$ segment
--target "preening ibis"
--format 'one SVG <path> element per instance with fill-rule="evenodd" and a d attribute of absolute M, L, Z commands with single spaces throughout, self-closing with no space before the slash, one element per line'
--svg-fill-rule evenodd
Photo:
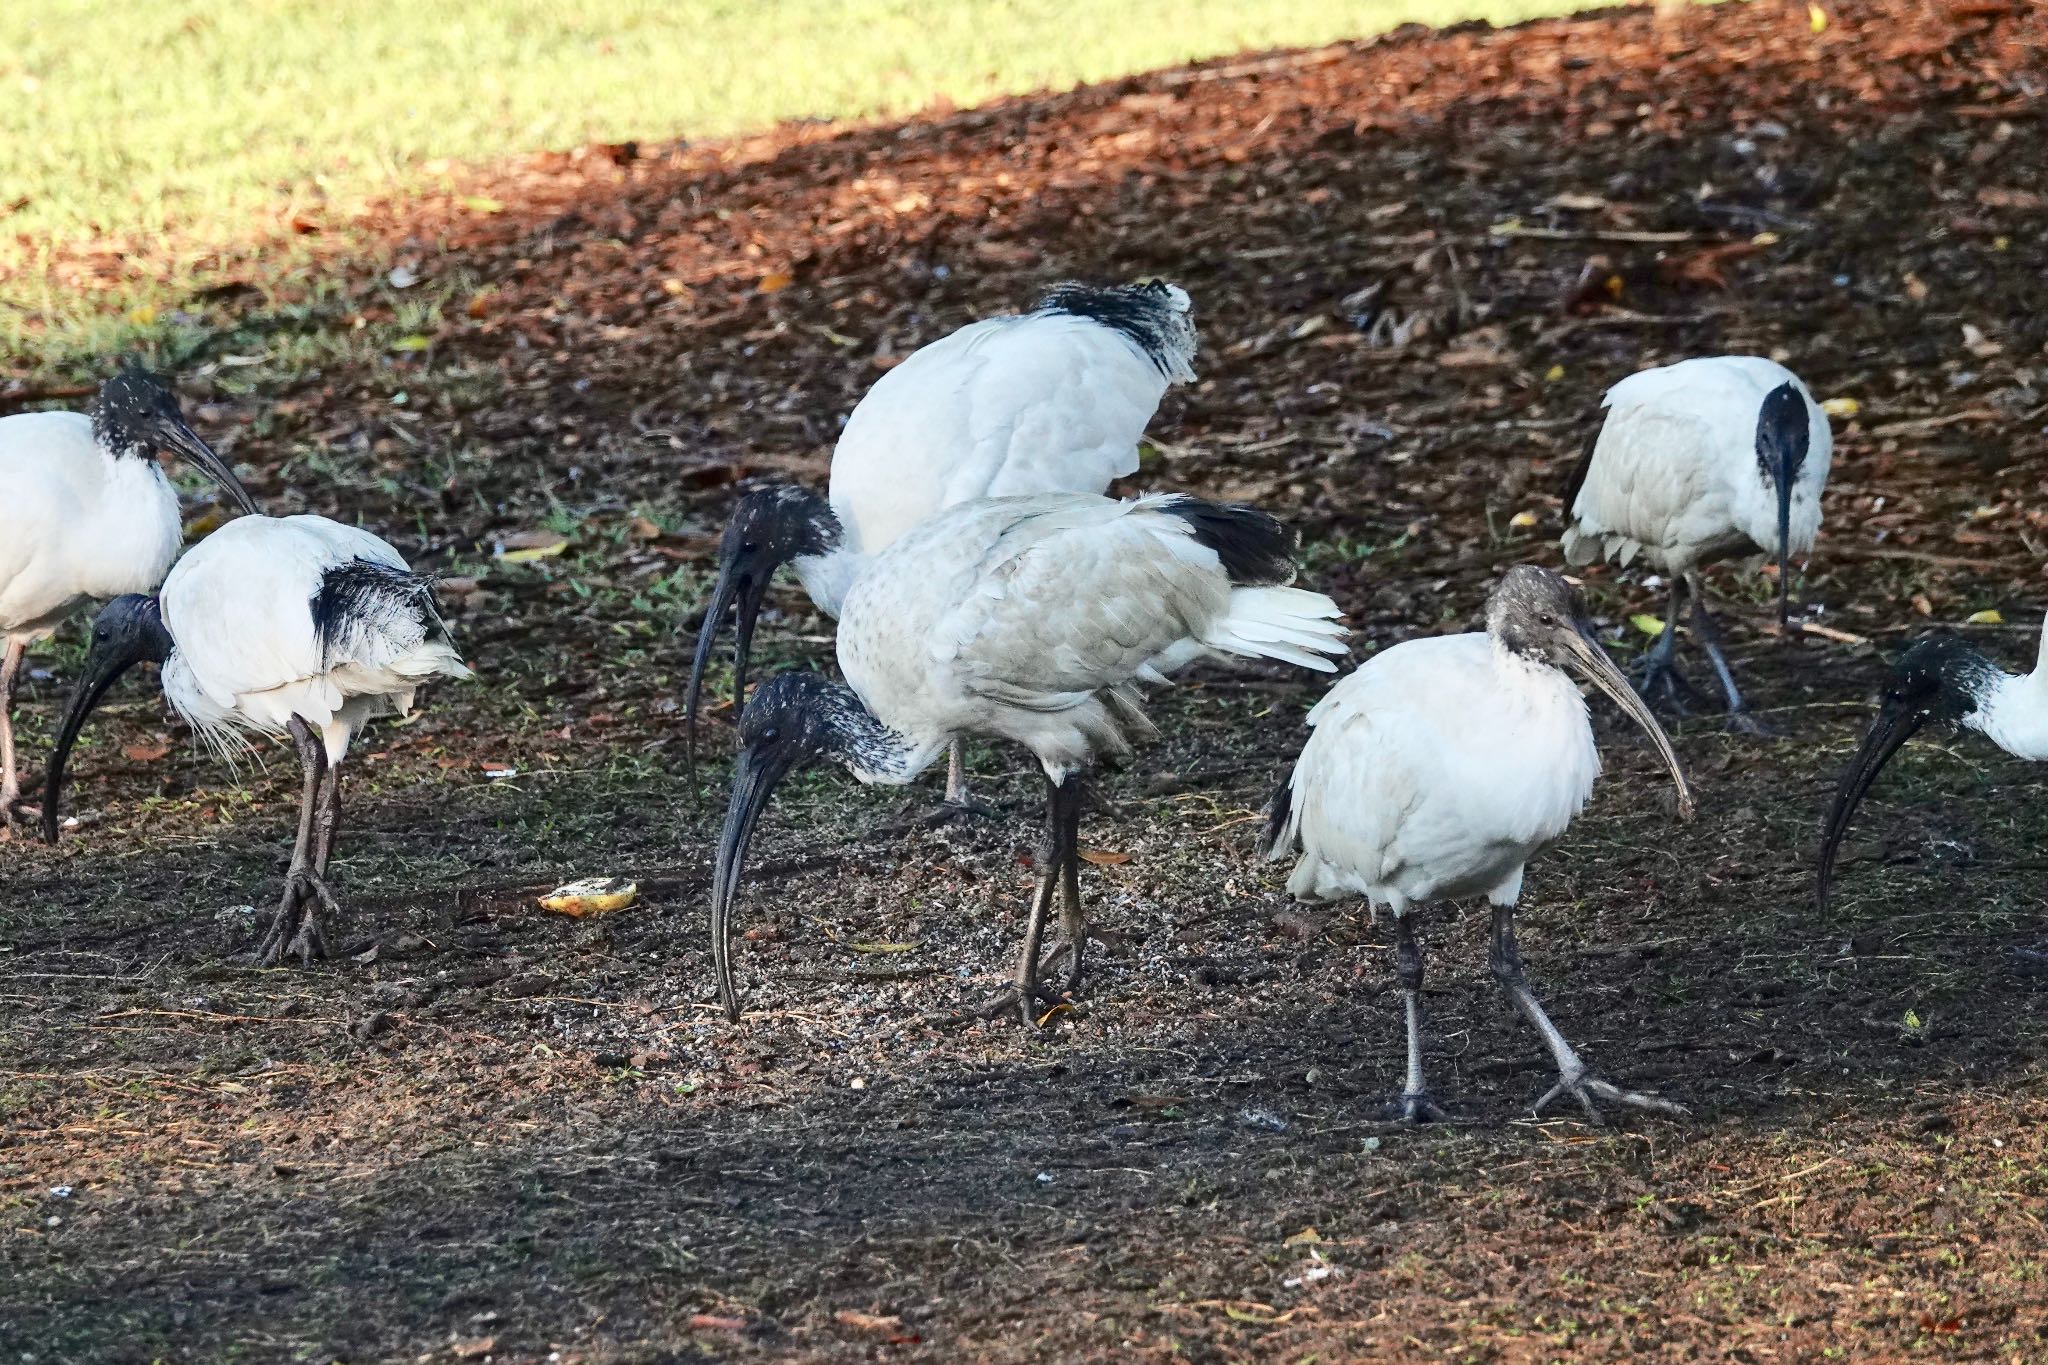
<path fill-rule="evenodd" d="M 1383 1112 L 1411 1123 L 1444 1117 L 1423 1081 L 1420 1010 L 1424 959 L 1409 919 L 1415 906 L 1484 894 L 1492 905 L 1492 973 L 1548 1044 L 1558 1068 L 1559 1080 L 1534 1106 L 1538 1113 L 1561 1094 L 1572 1094 L 1597 1121 L 1594 1098 L 1673 1113 L 1678 1107 L 1653 1095 L 1623 1090 L 1593 1074 L 1547 1016 L 1526 984 L 1513 920 L 1528 859 L 1566 829 L 1590 795 L 1600 765 L 1586 705 L 1567 668 L 1608 694 L 1653 740 L 1677 783 L 1681 816 L 1692 815 L 1692 796 L 1664 731 L 1593 637 L 1577 594 L 1558 574 L 1525 565 L 1508 571 L 1489 596 L 1486 631 L 1408 641 L 1375 656 L 1334 686 L 1308 717 L 1312 732 L 1291 774 L 1274 795 L 1260 852 L 1271 860 L 1302 851 L 1287 886 L 1298 899 L 1362 897 L 1394 914 L 1396 970 L 1406 997 L 1408 1068 L 1404 1089 Z"/>
<path fill-rule="evenodd" d="M 165 699 L 202 739 L 222 753 L 247 746 L 246 734 L 290 735 L 304 768 L 304 788 L 296 843 L 282 896 L 258 955 L 269 966 L 294 953 L 305 963 L 325 952 L 317 911 L 338 909 L 325 877 L 339 820 L 340 767 L 354 734 L 371 718 L 410 711 L 416 689 L 433 676 L 469 677 L 435 606 L 430 577 L 412 573 L 396 549 L 369 532 L 316 516 L 244 517 L 214 532 L 176 562 L 158 596 L 118 596 L 95 619 L 91 647 L 50 761 L 43 815 L 45 839 L 56 841 L 62 778 L 69 751 L 92 707 L 120 675 L 138 661 L 158 662 Z"/>
<path fill-rule="evenodd" d="M 840 620 L 837 649 L 845 684 L 805 672 L 782 674 L 758 688 L 740 717 L 741 745 L 712 888 L 711 933 L 722 1002 L 737 1017 L 728 934 L 750 834 L 777 783 L 797 765 L 821 757 L 840 761 L 863 783 L 906 784 L 963 735 L 1006 738 L 1028 749 L 1046 774 L 1046 814 L 1034 897 L 1011 998 L 1028 1025 L 1040 999 L 1040 944 L 1055 894 L 1071 960 L 1066 992 L 1080 988 L 1086 923 L 1079 895 L 1078 824 L 1083 771 L 1129 752 L 1127 732 L 1149 733 L 1134 688 L 1204 655 L 1269 658 L 1327 672 L 1347 633 L 1327 596 L 1287 586 L 1295 575 L 1289 537 L 1275 520 L 1254 509 L 1171 494 L 1127 501 L 1068 494 L 981 500 L 942 511 L 879 554 L 850 588 Z"/>
<path fill-rule="evenodd" d="M 1692 359 L 1631 375 L 1607 390 L 1603 423 L 1575 469 L 1564 496 L 1570 520 L 1561 540 L 1569 563 L 1582 566 L 1602 557 L 1628 565 L 1639 557 L 1670 579 L 1670 600 L 1665 629 L 1647 656 L 1639 682 L 1645 695 L 1679 702 L 1686 685 L 1673 666 L 1677 627 L 1690 588 L 1694 629 L 1719 678 L 1734 727 L 1754 731 L 1706 605 L 1698 568 L 1726 557 L 1771 554 L 1777 559 L 1780 628 L 1789 622 L 1789 560 L 1811 549 L 1821 520 L 1820 496 L 1831 464 L 1832 440 L 1827 417 L 1800 380 L 1782 365 L 1759 357 L 1723 356 Z"/>
<path fill-rule="evenodd" d="M 850 415 L 833 454 L 827 498 L 785 487 L 756 490 L 739 501 L 722 540 L 719 575 L 699 634 L 686 697 L 686 722 L 692 751 L 701 680 L 727 607 L 735 612 L 734 706 L 742 702 L 753 626 L 776 568 L 790 563 L 816 607 L 834 618 L 871 559 L 939 510 L 979 498 L 1062 492 L 1101 494 L 1114 479 L 1138 470 L 1138 442 L 1170 383 L 1192 381 L 1197 338 L 1188 294 L 1170 283 L 1151 282 L 1104 288 L 1065 283 L 1048 290 L 1031 313 L 980 320 L 916 351 L 876 382 Z M 950 755 L 947 802 L 955 811 L 968 806 L 958 747 Z"/>
<path fill-rule="evenodd" d="M 1968 641 L 1950 635 L 1933 636 L 1915 643 L 1898 660 L 1883 691 L 1880 710 L 1842 780 L 1826 823 L 1816 882 L 1816 905 L 1825 908 L 1838 847 L 1854 812 L 1892 755 L 1930 720 L 1978 732 L 2014 757 L 2036 761 L 2048 758 L 2048 627 L 2044 627 L 2042 643 L 2033 672 L 2016 676 L 2005 671 Z"/>
<path fill-rule="evenodd" d="M 0 835 L 7 829 L 20 792 L 10 711 L 26 647 L 47 636 L 88 601 L 154 590 L 179 554 L 183 536 L 177 496 L 155 460 L 158 450 L 182 456 L 214 479 L 244 512 L 255 513 L 254 504 L 229 467 L 185 422 L 174 394 L 162 380 L 131 363 L 103 382 L 88 412 L 39 412 L 0 417 L 0 639 L 4 639 L 4 659 L 0 659 Z"/>

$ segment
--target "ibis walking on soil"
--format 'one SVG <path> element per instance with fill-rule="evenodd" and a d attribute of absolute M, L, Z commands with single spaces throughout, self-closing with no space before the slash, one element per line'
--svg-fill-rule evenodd
<path fill-rule="evenodd" d="M 698 638 L 685 704 L 691 747 L 703 675 L 725 612 L 735 609 L 734 705 L 743 699 L 751 636 L 771 578 L 780 565 L 790 563 L 816 607 L 835 618 L 872 558 L 941 509 L 979 498 L 1062 492 L 1097 494 L 1138 468 L 1138 442 L 1169 385 L 1192 380 L 1197 338 L 1188 294 L 1162 281 L 1115 287 L 1055 286 L 1030 313 L 982 320 L 919 349 L 881 378 L 854 409 L 834 450 L 827 499 L 789 486 L 757 490 L 740 500 L 723 537 L 717 581 Z M 950 753 L 947 805 L 957 811 L 968 807 L 960 749 Z"/>
<path fill-rule="evenodd" d="M 2034 669 L 2029 674 L 2010 674 L 1965 639 L 1943 634 L 1917 641 L 1900 657 L 1883 691 L 1880 709 L 1842 780 L 1827 819 L 1816 881 L 1816 905 L 1825 909 L 1838 847 L 1854 812 L 1892 756 L 1930 720 L 1978 732 L 2012 756 L 2027 760 L 2048 760 L 2048 625 L 2045 626 Z"/>
<path fill-rule="evenodd" d="M 10 712 L 26 647 L 49 634 L 88 602 L 155 590 L 177 557 L 183 541 L 178 499 L 155 457 L 160 450 L 181 456 L 214 479 L 244 512 L 255 513 L 254 503 L 225 462 L 186 424 L 174 394 L 161 379 L 131 364 L 103 382 L 88 412 L 36 412 L 0 418 L 0 671 L 0 836 L 9 826 L 20 792 Z"/>
<path fill-rule="evenodd" d="M 91 708 L 127 668 L 143 660 L 159 663 L 164 697 L 204 740 L 222 753 L 247 746 L 246 734 L 290 735 L 304 769 L 304 784 L 297 838 L 280 903 L 258 952 L 267 966 L 295 953 L 305 963 L 326 952 L 317 912 L 338 908 L 325 879 L 340 815 L 340 766 L 355 734 L 370 718 L 409 711 L 417 688 L 433 676 L 469 676 L 432 601 L 431 579 L 412 573 L 398 551 L 371 533 L 315 516 L 240 518 L 209 535 L 175 564 L 157 596 L 125 595 L 107 604 L 94 623 L 90 650 L 50 760 L 43 814 L 45 839 L 56 841 L 62 778 L 68 754 Z"/>
<path fill-rule="evenodd" d="M 1699 568 L 1724 558 L 1767 554 L 1776 556 L 1781 629 L 1789 620 L 1789 559 L 1812 548 L 1833 448 L 1827 416 L 1799 379 L 1783 366 L 1762 357 L 1723 356 L 1692 359 L 1630 376 L 1611 387 L 1602 402 L 1607 414 L 1564 492 L 1569 521 L 1562 539 L 1567 560 L 1575 566 L 1611 558 L 1626 566 L 1639 559 L 1670 578 L 1670 601 L 1664 630 L 1644 661 L 1639 683 L 1646 697 L 1680 703 L 1687 686 L 1673 666 L 1678 622 L 1690 590 L 1693 626 L 1725 693 L 1731 725 L 1755 732 L 1705 602 Z"/>
<path fill-rule="evenodd" d="M 840 620 L 837 650 L 845 684 L 806 672 L 784 673 L 759 688 L 741 713 L 739 754 L 712 887 L 711 932 L 721 1000 L 737 1018 L 729 939 L 733 906 L 751 833 L 776 784 L 797 765 L 822 756 L 839 761 L 864 783 L 906 784 L 964 735 L 1011 739 L 1031 752 L 1046 775 L 1046 817 L 1037 863 L 1038 879 L 1012 993 L 991 1009 L 1016 1008 L 1029 1024 L 1041 999 L 1041 942 L 1055 895 L 1071 961 L 1064 992 L 1080 988 L 1087 928 L 1078 883 L 1081 774 L 1099 761 L 1129 753 L 1128 734 L 1149 732 L 1134 689 L 1202 656 L 1267 658 L 1329 672 L 1347 633 L 1330 598 L 1294 587 L 1290 539 L 1275 520 L 1253 509 L 1170 494 L 1119 502 L 1096 496 L 1057 494 L 974 501 L 941 512 L 876 556 L 850 587 Z"/>
<path fill-rule="evenodd" d="M 1483 894 L 1493 906 L 1491 968 L 1497 980 L 1547 1043 L 1560 1075 L 1534 1109 L 1570 1093 L 1597 1122 L 1596 1099 L 1673 1113 L 1679 1107 L 1653 1095 L 1624 1090 L 1593 1074 L 1545 1013 L 1526 983 L 1513 925 L 1527 860 L 1565 830 L 1591 794 L 1600 765 L 1586 705 L 1567 668 L 1611 696 L 1652 738 L 1677 783 L 1681 816 L 1691 818 L 1692 797 L 1667 737 L 1591 633 L 1576 594 L 1561 576 L 1526 565 L 1509 570 L 1489 596 L 1486 631 L 1408 641 L 1375 656 L 1331 689 L 1308 717 L 1312 732 L 1291 774 L 1274 796 L 1260 852 L 1274 861 L 1301 850 L 1287 886 L 1298 899 L 1366 898 L 1394 915 L 1396 973 L 1406 995 L 1407 1075 L 1403 1091 L 1387 1104 L 1386 1116 L 1412 1123 L 1444 1117 L 1423 1080 L 1420 1012 L 1424 959 L 1409 918 L 1416 906 Z"/>

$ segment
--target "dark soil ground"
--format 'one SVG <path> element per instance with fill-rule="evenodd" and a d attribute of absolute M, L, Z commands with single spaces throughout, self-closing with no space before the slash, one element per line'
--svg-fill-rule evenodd
<path fill-rule="evenodd" d="M 2042 152 L 2048 21 L 2021 0 L 1832 5 L 1818 34 L 1803 7 L 1762 0 L 1655 21 L 1648 11 L 1257 57 L 886 127 L 790 129 L 735 145 L 593 149 L 505 170 L 440 203 L 403 205 L 302 293 L 228 284 L 193 302 L 185 373 L 198 416 L 272 508 L 358 517 L 436 571 L 480 676 L 360 746 L 340 861 L 345 957 L 308 971 L 252 969 L 244 905 L 274 893 L 291 833 L 297 778 L 281 754 L 236 773 L 193 751 L 143 681 L 128 683 L 79 752 L 75 834 L 0 851 L 0 1360 L 13 1361 L 902 1359 L 2048 1360 L 2048 982 L 2011 950 L 2048 940 L 2037 775 L 1974 738 L 1916 743 L 1865 811 L 1829 912 L 1810 906 L 1814 834 L 1890 649 L 1919 630 L 2001 608 L 2010 623 L 1967 627 L 2015 666 L 2033 652 L 2048 515 L 2048 158 Z M 1292 674 L 1206 672 L 1156 703 L 1164 738 L 1103 784 L 1083 828 L 1098 919 L 1131 938 L 1043 1036 L 938 1021 L 1006 973 L 1029 888 L 1035 788 L 1011 753 L 976 756 L 1008 819 L 961 830 L 886 832 L 900 799 L 824 773 L 791 784 L 758 841 L 737 1027 L 715 1011 L 702 908 L 723 765 L 682 777 L 678 682 L 710 539 L 743 477 L 822 478 L 837 422 L 890 359 L 1064 276 L 1181 281 L 1201 304 L 1203 381 L 1168 399 L 1141 483 L 1258 500 L 1301 526 L 1313 579 L 1349 609 L 1364 650 L 1470 622 L 1502 565 L 1556 561 L 1557 490 L 1610 381 L 1695 352 L 1780 353 L 1825 397 L 1852 398 L 1804 597 L 1830 636 L 1777 637 L 1763 577 L 1718 575 L 1739 665 L 1779 739 L 1731 737 L 1710 713 L 1674 727 L 1703 808 L 1682 827 L 1650 753 L 1602 709 L 1610 772 L 1579 824 L 1530 870 L 1523 941 L 1561 1025 L 1607 1073 L 1685 1101 L 1690 1120 L 1527 1118 L 1548 1066 L 1485 973 L 1481 915 L 1433 914 L 1430 1062 L 1460 1121 L 1411 1133 L 1366 1120 L 1401 1065 L 1385 928 L 1354 908 L 1304 921 L 1250 853 L 1257 809 L 1322 684 Z M 538 912 L 532 893 L 574 875 L 634 874 L 641 905 L 581 923 Z M 827 659 L 829 629 L 791 587 L 765 630 L 769 666 Z M 33 766 L 78 656 L 75 634 L 41 659 L 22 714 Z M 1623 652 L 1657 593 L 1603 572 L 1587 591 Z M 539 530 L 567 538 L 561 555 L 508 562 L 492 547 Z"/>

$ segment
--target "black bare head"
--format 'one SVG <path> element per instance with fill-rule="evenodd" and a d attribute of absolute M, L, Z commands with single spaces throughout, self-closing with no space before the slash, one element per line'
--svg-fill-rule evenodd
<path fill-rule="evenodd" d="M 694 767 L 696 723 L 704 673 L 728 606 L 735 609 L 734 706 L 744 701 L 747 666 L 755 623 L 776 569 L 796 558 L 830 554 L 842 544 L 842 529 L 826 500 L 808 489 L 793 485 L 776 485 L 750 491 L 740 499 L 728 523 L 719 551 L 719 573 L 698 634 L 685 700 L 686 750 Z"/>
<path fill-rule="evenodd" d="M 1878 712 L 1844 775 L 1825 824 L 1815 886 L 1816 907 L 1825 908 L 1839 845 L 1856 810 L 1891 757 L 1929 721 L 1960 725 L 1979 709 L 1992 689 L 2008 675 L 1973 645 L 1957 636 L 1942 634 L 1922 639 L 1908 648 L 1896 662 L 1881 694 Z"/>
<path fill-rule="evenodd" d="M 61 788 L 69 754 L 89 714 L 106 691 L 133 665 L 143 662 L 164 663 L 170 656 L 174 644 L 162 620 L 156 597 L 131 594 L 111 600 L 95 618 L 87 657 L 53 746 L 48 765 L 42 811 L 42 834 L 47 843 L 57 842 Z"/>
<path fill-rule="evenodd" d="M 245 513 L 256 514 L 254 502 L 227 464 L 186 424 L 175 394 L 161 378 L 130 360 L 102 384 L 89 411 L 96 439 L 117 457 L 149 458 L 157 451 L 168 451 L 192 463 L 212 478 Z"/>
<path fill-rule="evenodd" d="M 1796 384 L 1787 381 L 1767 394 L 1760 408 L 1756 436 L 1756 450 L 1759 469 L 1767 485 L 1773 488 L 1777 506 L 1777 554 L 1780 624 L 1782 630 L 1789 625 L 1789 559 L 1790 513 L 1793 490 L 1810 450 L 1809 412 L 1805 395 Z"/>
<path fill-rule="evenodd" d="M 880 728 L 850 688 L 812 672 L 790 672 L 768 679 L 747 703 L 740 718 L 741 749 L 734 768 L 730 804 L 720 840 L 711 891 L 710 927 L 720 998 L 730 1018 L 738 1020 L 739 1008 L 730 959 L 730 925 L 743 865 L 754 827 L 775 788 L 789 773 L 825 754 L 857 763 L 861 745 L 878 741 Z"/>
<path fill-rule="evenodd" d="M 1157 279 L 1119 286 L 1098 287 L 1066 281 L 1050 287 L 1040 299 L 1036 311 L 1086 317 L 1120 333 L 1136 344 L 1169 382 L 1189 382 L 1194 379 L 1193 362 L 1199 343 L 1190 295 L 1176 285 Z"/>
<path fill-rule="evenodd" d="M 1680 816 L 1690 821 L 1694 813 L 1694 799 L 1669 740 L 1661 726 L 1595 637 L 1579 593 L 1559 574 L 1536 566 L 1522 565 L 1509 569 L 1493 590 L 1487 603 L 1487 631 L 1502 648 L 1527 661 L 1567 669 L 1604 692 L 1646 732 L 1671 771 L 1677 790 Z"/>

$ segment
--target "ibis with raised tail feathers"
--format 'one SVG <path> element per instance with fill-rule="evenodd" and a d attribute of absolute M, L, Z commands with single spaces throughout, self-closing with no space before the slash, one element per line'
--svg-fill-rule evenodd
<path fill-rule="evenodd" d="M 939 510 L 975 499 L 1045 493 L 1102 493 L 1113 480 L 1138 470 L 1138 442 L 1170 384 L 1192 381 L 1197 339 L 1189 296 L 1177 286 L 1158 281 L 1103 288 L 1067 283 L 1051 288 L 1030 313 L 981 320 L 917 350 L 875 384 L 851 413 L 834 451 L 827 498 L 788 486 L 757 489 L 740 499 L 721 542 L 718 576 L 697 640 L 685 701 L 687 744 L 692 756 L 703 675 L 728 609 L 735 618 L 734 705 L 743 701 L 752 633 L 775 570 L 789 563 L 818 609 L 837 618 L 853 585 L 874 557 Z M 958 747 L 950 753 L 946 810 L 955 814 L 970 809 Z"/>
<path fill-rule="evenodd" d="M 2011 756 L 2034 761 L 2048 759 L 2048 623 L 2044 626 L 2034 670 L 2023 674 L 2009 673 L 1967 640 L 1951 635 L 1935 635 L 1914 643 L 1899 658 L 1884 687 L 1879 711 L 1841 781 L 1825 825 L 1815 887 L 1816 906 L 1825 910 L 1839 845 L 1858 806 L 1894 754 L 1929 721 L 1980 733 Z"/>
<path fill-rule="evenodd" d="M 1568 562 L 1576 566 L 1606 558 L 1627 566 L 1639 559 L 1669 578 L 1669 604 L 1664 630 L 1644 660 L 1638 683 L 1646 697 L 1681 708 L 1689 686 L 1674 667 L 1677 626 L 1690 591 L 1694 632 L 1717 674 L 1733 728 L 1761 732 L 1747 710 L 1706 603 L 1699 568 L 1725 558 L 1768 555 L 1776 559 L 1780 627 L 1789 625 L 1790 559 L 1811 550 L 1821 521 L 1821 498 L 1831 463 L 1832 439 L 1827 416 L 1800 380 L 1781 364 L 1760 357 L 1724 356 L 1691 359 L 1629 376 L 1607 390 L 1603 422 L 1573 472 L 1564 496 L 1569 522 L 1561 540 Z"/>
<path fill-rule="evenodd" d="M 44 837 L 56 842 L 61 785 L 68 756 L 91 709 L 128 667 L 147 660 L 161 665 L 161 687 L 172 708 L 212 747 L 223 753 L 248 746 L 248 734 L 290 735 L 302 765 L 304 782 L 298 832 L 282 896 L 257 955 L 268 966 L 295 954 L 304 964 L 326 952 L 318 912 L 338 910 L 326 877 L 340 816 L 340 769 L 353 738 L 369 719 L 410 711 L 417 689 L 432 677 L 469 677 L 436 608 L 429 577 L 413 573 L 398 552 L 374 534 L 317 516 L 245 517 L 215 531 L 176 562 L 157 596 L 118 596 L 95 619 L 89 654 L 57 736 L 48 774 L 43 814 Z"/>
<path fill-rule="evenodd" d="M 157 452 L 175 454 L 212 478 L 244 512 L 255 513 L 253 501 L 226 463 L 187 425 L 174 394 L 162 379 L 130 363 L 103 382 L 87 412 L 34 412 L 0 418 L 0 617 L 0 835 L 6 836 L 20 792 L 10 709 L 26 650 L 90 602 L 156 589 L 183 546 L 178 498 L 156 460 Z"/>
<path fill-rule="evenodd" d="M 1508 571 L 1489 596 L 1485 632 L 1410 640 L 1375 656 L 1334 686 L 1308 717 L 1312 735 L 1271 803 L 1260 853 L 1275 861 L 1301 851 L 1287 888 L 1304 901 L 1363 897 L 1394 915 L 1396 975 L 1405 993 L 1407 1072 L 1403 1090 L 1383 1107 L 1381 1116 L 1413 1123 L 1445 1117 L 1423 1078 L 1420 1001 L 1425 963 L 1410 920 L 1417 906 L 1483 895 L 1492 905 L 1492 969 L 1496 979 L 1546 1042 L 1558 1069 L 1558 1081 L 1535 1105 L 1536 1113 L 1568 1093 L 1598 1122 L 1597 1099 L 1666 1112 L 1683 1112 L 1662 1097 L 1620 1089 L 1591 1071 L 1547 1016 L 1527 985 L 1513 925 L 1527 861 L 1563 833 L 1589 797 L 1600 767 L 1587 707 L 1567 669 L 1607 694 L 1646 731 L 1672 774 L 1683 819 L 1693 815 L 1692 795 L 1665 732 L 1593 636 L 1577 593 L 1555 572 L 1525 565 Z"/>
<path fill-rule="evenodd" d="M 1265 658 L 1330 672 L 1347 633 L 1330 598 L 1295 587 L 1291 539 L 1275 520 L 1254 509 L 1172 494 L 1124 501 L 1070 494 L 981 500 L 956 506 L 931 518 L 878 555 L 850 588 L 840 620 L 837 652 L 845 683 L 802 672 L 781 674 L 759 687 L 742 712 L 738 758 L 712 886 L 710 925 L 721 1002 L 738 1018 L 729 933 L 743 864 L 756 823 L 776 785 L 797 765 L 819 758 L 837 760 L 865 783 L 906 784 L 964 735 L 1008 739 L 1028 749 L 1045 774 L 1046 808 L 1033 900 L 1012 991 L 991 1004 L 986 1014 L 1015 1009 L 1029 1026 L 1044 1003 L 1081 988 L 1087 924 L 1080 897 L 1078 828 L 1082 774 L 1098 763 L 1127 755 L 1130 735 L 1150 732 L 1134 689 L 1202 656 Z M 1070 964 L 1062 993 L 1042 989 L 1040 943 L 1056 896 Z"/>

